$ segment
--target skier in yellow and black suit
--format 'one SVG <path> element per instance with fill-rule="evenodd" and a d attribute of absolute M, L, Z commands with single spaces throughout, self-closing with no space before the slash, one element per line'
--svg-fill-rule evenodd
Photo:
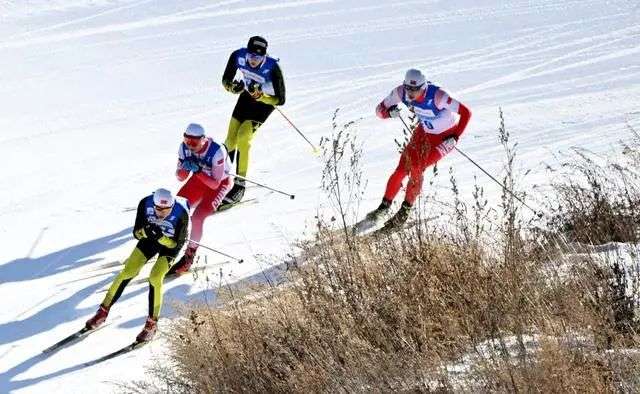
<path fill-rule="evenodd" d="M 276 106 L 283 105 L 285 101 L 285 88 L 284 81 L 278 60 L 267 55 L 267 41 L 258 35 L 250 38 L 246 48 L 241 48 L 233 52 L 230 56 L 222 78 L 222 84 L 227 91 L 236 94 L 240 94 L 233 112 L 225 143 L 231 160 L 235 162 L 237 174 L 243 177 L 247 174 L 251 142 L 257 129 L 264 123 Z M 224 199 L 218 210 L 225 209 L 240 201 L 244 195 L 245 185 L 241 179 L 236 179 L 234 186 Z M 241 72 L 242 80 L 235 80 L 237 71 Z"/>
<path fill-rule="evenodd" d="M 158 258 L 153 267 L 149 276 L 149 313 L 144 327 L 136 339 L 139 343 L 153 339 L 162 303 L 162 284 L 165 276 L 187 238 L 189 219 L 189 209 L 186 201 L 181 198 L 174 198 L 170 191 L 161 188 L 139 202 L 133 233 L 138 242 L 132 253 L 126 261 L 123 269 L 114 280 L 95 315 L 85 323 L 87 328 L 94 329 L 101 325 L 106 320 L 110 307 L 116 302 L 129 282 L 138 274 L 145 263 L 154 255 L 158 254 Z"/>

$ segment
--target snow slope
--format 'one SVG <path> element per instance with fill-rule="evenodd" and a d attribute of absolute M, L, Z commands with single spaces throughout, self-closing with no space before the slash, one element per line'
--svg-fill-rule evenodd
<path fill-rule="evenodd" d="M 496 175 L 501 169 L 501 151 L 496 139 L 497 109 L 502 106 L 511 136 L 519 142 L 520 157 L 531 184 L 545 182 L 544 164 L 556 153 L 577 145 L 605 155 L 618 140 L 629 137 L 625 124 L 640 126 L 640 6 L 637 1 L 547 0 L 528 1 L 466 0 L 451 2 L 433 0 L 385 2 L 313 0 L 273 1 L 241 0 L 160 2 L 148 0 L 26 0 L 0 2 L 0 192 L 0 241 L 0 300 L 0 392 L 117 392 L 113 383 L 144 378 L 144 367 L 163 354 L 163 340 L 124 357 L 85 369 L 82 364 L 130 342 L 141 328 L 147 309 L 147 285 L 131 285 L 112 310 L 113 324 L 83 342 L 47 358 L 40 351 L 83 325 L 95 310 L 119 267 L 107 263 L 124 260 L 134 245 L 130 232 L 135 213 L 130 210 L 144 195 L 161 186 L 179 189 L 173 173 L 182 130 L 189 122 L 201 122 L 215 139 L 223 140 L 235 98 L 221 89 L 220 80 L 229 52 L 245 44 L 249 36 L 260 33 L 270 41 L 270 53 L 280 58 L 289 93 L 283 111 L 315 142 L 330 134 L 332 112 L 339 107 L 341 122 L 362 118 L 357 127 L 365 147 L 364 170 L 369 182 L 363 209 L 377 205 L 387 177 L 398 161 L 393 139 L 402 136 L 398 121 L 378 121 L 372 109 L 400 81 L 407 67 L 417 67 L 468 105 L 475 114 L 460 148 Z M 185 277 L 166 285 L 166 315 L 171 316 L 171 301 L 215 299 L 213 288 L 220 274 L 229 282 L 256 275 L 281 261 L 290 251 L 290 243 L 307 231 L 323 199 L 319 190 L 321 166 L 304 141 L 275 112 L 255 137 L 249 177 L 296 194 L 295 201 L 254 188 L 247 193 L 260 201 L 213 217 L 206 223 L 203 243 L 245 258 L 246 264 L 221 264 L 211 271 L 212 282 Z M 464 194 L 476 174 L 491 195 L 499 191 L 463 157 L 454 153 L 440 167 L 455 167 Z M 210 264 L 225 262 L 222 257 L 202 251 Z M 446 177 L 440 176 L 433 188 L 446 188 Z"/>

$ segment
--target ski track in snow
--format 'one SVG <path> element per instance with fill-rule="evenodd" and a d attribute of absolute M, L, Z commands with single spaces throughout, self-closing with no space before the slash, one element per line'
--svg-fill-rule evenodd
<path fill-rule="evenodd" d="M 497 108 L 502 106 L 509 131 L 520 146 L 519 157 L 533 182 L 544 181 L 543 165 L 557 152 L 577 146 L 604 154 L 622 135 L 626 124 L 637 124 L 640 89 L 640 40 L 639 9 L 633 1 L 610 2 L 541 0 L 443 2 L 408 0 L 379 5 L 364 1 L 298 0 L 284 2 L 248 0 L 199 1 L 158 3 L 147 0 L 0 1 L 0 55 L 6 65 L 0 74 L 0 131 L 0 151 L 8 166 L 0 175 L 0 188 L 11 196 L 0 203 L 0 218 L 11 230 L 0 229 L 7 253 L 0 261 L 0 296 L 11 301 L 0 317 L 0 392 L 72 392 L 69 387 L 81 387 L 80 392 L 112 392 L 114 383 L 143 378 L 143 367 L 164 350 L 162 339 L 123 358 L 86 368 L 81 365 L 129 342 L 141 328 L 147 308 L 147 287 L 143 282 L 128 287 L 114 309 L 124 318 L 79 344 L 46 358 L 38 352 L 82 326 L 98 305 L 121 263 L 135 245 L 130 235 L 134 212 L 122 212 L 158 186 L 179 187 L 173 176 L 180 131 L 190 121 L 200 121 L 215 138 L 223 140 L 235 99 L 219 86 L 227 55 L 254 34 L 264 34 L 282 65 L 288 90 L 284 113 L 317 145 L 322 136 L 330 136 L 333 112 L 339 107 L 338 124 L 359 118 L 355 129 L 364 146 L 363 167 L 369 185 L 359 208 L 361 213 L 376 205 L 399 156 L 393 139 L 402 139 L 399 121 L 378 121 L 373 108 L 401 80 L 406 68 L 416 67 L 470 106 L 475 116 L 460 147 L 496 176 L 502 171 L 501 149 L 497 142 Z M 243 280 L 273 283 L 297 239 L 313 230 L 313 217 L 327 205 L 319 190 L 322 164 L 279 114 L 274 113 L 253 139 L 251 176 L 296 195 L 295 200 L 254 188 L 247 189 L 247 198 L 259 197 L 261 201 L 206 220 L 203 243 L 245 259 L 245 263 L 221 265 L 218 288 Z M 447 169 L 454 166 L 462 193 L 470 190 L 476 174 L 489 197 L 500 192 L 459 155 L 451 154 L 439 167 L 440 177 L 425 176 L 425 192 L 447 193 Z M 188 300 L 214 303 L 217 292 L 208 281 L 182 278 L 166 284 L 165 303 Z M 204 254 L 211 265 L 224 262 L 219 256 Z M 152 263 L 146 265 L 138 278 L 147 276 Z"/>

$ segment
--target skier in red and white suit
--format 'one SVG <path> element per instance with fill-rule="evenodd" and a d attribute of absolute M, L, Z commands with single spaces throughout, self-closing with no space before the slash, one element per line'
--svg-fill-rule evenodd
<path fill-rule="evenodd" d="M 367 219 L 377 221 L 386 213 L 401 187 L 405 177 L 409 176 L 405 197 L 400 209 L 385 225 L 386 228 L 393 228 L 405 222 L 411 208 L 421 191 L 425 169 L 437 162 L 452 150 L 465 129 L 471 117 L 471 112 L 465 105 L 452 98 L 441 88 L 427 81 L 419 70 L 411 69 L 406 72 L 404 83 L 394 89 L 376 108 L 377 117 L 384 119 L 401 116 L 398 104 L 402 103 L 417 116 L 419 122 L 401 155 L 397 168 L 389 178 L 383 200 L 379 207 L 367 215 Z"/>
<path fill-rule="evenodd" d="M 189 177 L 186 183 L 182 186 L 177 195 L 186 198 L 193 212 L 191 218 L 192 227 L 189 239 L 196 242 L 189 242 L 184 255 L 171 269 L 170 273 L 180 274 L 188 271 L 193 262 L 195 254 L 202 236 L 204 220 L 215 213 L 223 199 L 233 186 L 233 179 L 230 175 L 231 167 L 227 151 L 224 145 L 218 144 L 210 137 L 206 137 L 202 126 L 192 123 L 187 128 L 183 136 L 184 138 L 179 148 L 179 157 L 176 172 L 178 180 L 183 181 Z"/>

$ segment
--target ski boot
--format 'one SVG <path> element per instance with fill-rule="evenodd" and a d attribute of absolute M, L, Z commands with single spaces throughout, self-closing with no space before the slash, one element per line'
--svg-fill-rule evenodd
<path fill-rule="evenodd" d="M 391 205 L 391 201 L 383 198 L 381 204 L 374 210 L 370 212 L 366 215 L 364 219 L 357 223 L 353 228 L 353 234 L 360 234 L 365 232 L 378 225 L 381 220 L 387 213 Z"/>
<path fill-rule="evenodd" d="M 236 180 L 233 187 L 227 194 L 220 205 L 217 210 L 220 211 L 225 210 L 230 208 L 234 205 L 240 202 L 244 196 L 245 190 L 245 182 L 242 180 Z"/>
<path fill-rule="evenodd" d="M 85 327 L 91 330 L 96 329 L 106 321 L 109 312 L 109 308 L 107 308 L 102 305 L 101 304 L 95 315 L 91 318 L 85 323 Z"/>
<path fill-rule="evenodd" d="M 399 209 L 394 216 L 390 218 L 380 230 L 383 233 L 388 232 L 399 229 L 407 220 L 411 209 L 411 205 L 405 201 L 404 201 Z"/>
<path fill-rule="evenodd" d="M 370 212 L 366 215 L 365 220 L 373 222 L 377 222 L 378 221 L 388 212 L 392 202 L 383 198 L 382 202 L 381 203 L 375 210 Z"/>
<path fill-rule="evenodd" d="M 148 317 L 145 323 L 145 325 L 141 332 L 136 336 L 136 342 L 147 342 L 151 340 L 155 336 L 157 329 L 157 319 L 151 318 L 153 317 Z"/>
<path fill-rule="evenodd" d="M 181 275 L 189 271 L 190 268 L 193 263 L 196 251 L 196 249 L 188 247 L 185 252 L 183 256 L 171 267 L 167 273 L 167 275 Z"/>

